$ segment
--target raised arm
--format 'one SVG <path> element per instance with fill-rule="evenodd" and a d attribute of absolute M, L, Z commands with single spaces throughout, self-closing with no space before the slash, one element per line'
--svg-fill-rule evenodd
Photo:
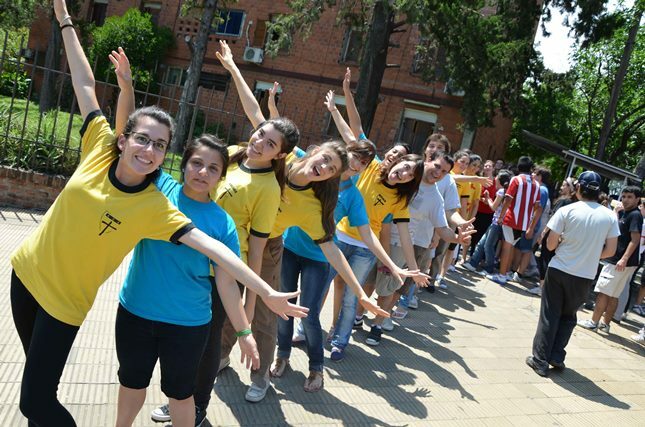
<path fill-rule="evenodd" d="M 346 107 L 349 120 L 349 124 L 351 129 L 353 133 L 356 138 L 360 138 L 360 136 L 364 134 L 360 117 L 354 101 L 353 95 L 350 88 L 351 76 L 351 70 L 347 66 L 345 75 L 343 81 L 343 91 L 346 101 Z"/>
<path fill-rule="evenodd" d="M 179 240 L 181 242 L 203 254 L 209 258 L 222 268 L 235 279 L 260 296 L 269 308 L 284 319 L 287 320 L 287 316 L 298 317 L 306 317 L 308 309 L 288 302 L 289 299 L 296 298 L 299 292 L 287 293 L 283 293 L 275 291 L 254 272 L 224 244 L 210 237 L 201 231 L 195 228 L 183 235 Z"/>
<path fill-rule="evenodd" d="M 119 135 L 123 132 L 129 116 L 135 109 L 135 97 L 132 79 L 132 75 L 129 61 L 123 49 L 119 46 L 118 51 L 114 51 L 108 56 L 114 66 L 118 84 L 120 91 L 117 104 L 115 127 L 115 135 Z"/>
<path fill-rule="evenodd" d="M 266 120 L 262 113 L 259 105 L 250 88 L 242 76 L 240 71 L 235 63 L 230 48 L 224 40 L 219 40 L 221 52 L 216 52 L 216 55 L 225 69 L 231 73 L 234 82 L 244 110 L 247 117 L 250 121 L 253 127 L 256 128 Z"/>
<path fill-rule="evenodd" d="M 84 120 L 90 112 L 100 109 L 96 96 L 95 89 L 95 79 L 88 61 L 83 51 L 66 6 L 65 0 L 54 0 L 54 9 L 56 17 L 61 27 L 61 31 L 67 59 L 71 75 L 73 88 L 75 93 L 81 114 Z"/>
<path fill-rule="evenodd" d="M 227 315 L 236 332 L 241 333 L 238 337 L 238 341 L 241 352 L 241 363 L 246 365 L 247 368 L 259 369 L 260 364 L 259 354 L 254 337 L 249 331 L 250 322 L 247 318 L 243 309 L 241 296 L 236 281 L 218 265 L 215 269 L 215 281 L 217 290 Z"/>
<path fill-rule="evenodd" d="M 337 108 L 335 104 L 334 96 L 334 92 L 330 90 L 326 95 L 326 98 L 324 103 L 327 108 L 331 114 L 334 121 L 342 139 L 347 144 L 351 143 L 356 142 L 356 138 L 353 133 L 349 126 L 344 119 Z"/>
<path fill-rule="evenodd" d="M 280 84 L 278 82 L 274 82 L 273 87 L 269 91 L 268 107 L 270 114 L 270 118 L 272 119 L 280 117 L 280 114 L 276 102 L 276 96 L 280 88 Z"/>

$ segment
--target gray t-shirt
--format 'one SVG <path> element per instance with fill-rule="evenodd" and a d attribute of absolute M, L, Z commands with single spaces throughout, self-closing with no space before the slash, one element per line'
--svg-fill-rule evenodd
<path fill-rule="evenodd" d="M 606 239 L 620 236 L 617 219 L 612 211 L 595 202 L 585 201 L 579 201 L 560 208 L 547 223 L 548 228 L 561 235 L 562 240 L 556 250 L 555 254 L 548 266 L 578 277 L 591 279 L 595 277 L 600 256 Z"/>
<path fill-rule="evenodd" d="M 448 174 L 438 182 L 436 184 L 437 189 L 442 197 L 444 201 L 444 207 L 446 211 L 458 209 L 461 207 L 459 195 L 457 189 L 456 183 L 451 175 Z"/>
<path fill-rule="evenodd" d="M 444 201 L 435 184 L 427 184 L 422 182 L 417 193 L 409 205 L 410 219 L 409 227 L 412 240 L 414 245 L 426 248 L 430 246 L 434 228 L 448 227 L 444 207 Z M 400 247 L 400 239 L 397 227 L 391 227 L 391 243 Z"/>

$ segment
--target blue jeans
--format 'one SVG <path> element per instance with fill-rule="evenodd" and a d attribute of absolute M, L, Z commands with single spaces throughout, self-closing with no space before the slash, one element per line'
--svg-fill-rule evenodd
<path fill-rule="evenodd" d="M 500 225 L 493 223 L 489 227 L 484 235 L 479 241 L 471 258 L 469 263 L 475 267 L 477 267 L 481 261 L 484 256 L 485 260 L 484 270 L 488 273 L 492 274 L 494 271 L 494 267 L 496 247 L 501 235 L 502 229 Z"/>
<path fill-rule="evenodd" d="M 335 325 L 334 335 L 331 344 L 333 347 L 337 347 L 343 349 L 348 345 L 352 330 L 357 308 L 358 299 L 347 285 L 344 290 L 342 305 L 340 313 Z M 376 262 L 376 258 L 369 249 L 347 244 L 343 242 L 338 242 L 337 245 L 347 260 L 359 284 L 363 285 L 369 274 Z"/>
<path fill-rule="evenodd" d="M 409 288 L 408 292 L 400 297 L 397 305 L 403 308 L 407 309 L 409 308 L 409 304 L 413 297 L 416 290 L 416 285 L 414 282 Z"/>
<path fill-rule="evenodd" d="M 320 322 L 320 314 L 322 302 L 330 283 L 329 275 L 330 267 L 329 263 L 317 261 L 297 255 L 285 247 L 283 254 L 281 274 L 281 283 L 280 288 L 281 292 L 293 292 L 298 290 L 298 280 L 300 276 L 301 284 L 300 305 L 309 308 L 309 314 L 301 320 L 304 328 L 307 351 L 309 359 L 309 369 L 313 371 L 322 372 L 324 356 L 322 330 Z M 292 346 L 293 324 L 293 318 L 289 316 L 289 320 L 278 319 L 278 347 L 277 356 L 281 358 L 289 358 Z M 296 303 L 295 299 L 290 302 Z"/>

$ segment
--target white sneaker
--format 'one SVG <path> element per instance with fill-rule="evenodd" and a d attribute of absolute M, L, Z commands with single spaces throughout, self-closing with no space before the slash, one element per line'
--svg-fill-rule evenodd
<path fill-rule="evenodd" d="M 156 422 L 167 422 L 171 421 L 171 419 L 169 409 L 169 405 L 165 404 L 154 409 L 151 413 L 151 419 Z"/>
<path fill-rule="evenodd" d="M 477 269 L 472 265 L 468 262 L 463 262 L 465 263 L 461 264 L 463 268 L 474 273 L 478 272 L 477 271 Z"/>
<path fill-rule="evenodd" d="M 385 318 L 383 321 L 381 326 L 383 330 L 388 331 L 393 331 L 394 327 L 394 324 L 392 319 L 390 318 Z"/>
<path fill-rule="evenodd" d="M 597 330 L 598 326 L 598 324 L 597 324 L 590 319 L 585 319 L 587 320 L 581 320 L 577 322 L 577 325 L 590 330 Z"/>
<path fill-rule="evenodd" d="M 266 386 L 263 388 L 253 383 L 249 387 L 245 395 L 245 399 L 250 402 L 255 403 L 262 401 L 265 397 L 268 390 L 270 386 L 270 381 L 266 379 Z"/>
<path fill-rule="evenodd" d="M 506 285 L 507 280 L 508 280 L 506 275 L 496 274 L 486 274 L 486 276 L 485 276 L 487 279 L 499 284 L 503 286 Z"/>
<path fill-rule="evenodd" d="M 408 308 L 413 309 L 417 309 L 418 307 L 418 299 L 416 295 L 413 295 L 410 299 L 409 303 L 408 304 Z"/>
<path fill-rule="evenodd" d="M 641 343 L 645 343 L 645 333 L 641 333 L 631 336 L 631 339 L 637 342 Z"/>
<path fill-rule="evenodd" d="M 520 273 L 514 272 L 512 275 L 510 280 L 511 280 L 515 282 L 521 282 L 521 278 L 519 274 Z"/>
<path fill-rule="evenodd" d="M 539 286 L 537 286 L 533 288 L 528 290 L 529 293 L 533 295 L 540 296 L 542 295 L 542 288 Z"/>
<path fill-rule="evenodd" d="M 305 341 L 305 336 L 303 332 L 298 329 L 300 328 L 295 328 L 293 334 L 292 339 L 292 343 L 300 343 Z"/>
<path fill-rule="evenodd" d="M 597 328 L 598 330 L 606 333 L 609 334 L 610 330 L 610 324 L 606 324 L 601 322 L 600 321 Z"/>

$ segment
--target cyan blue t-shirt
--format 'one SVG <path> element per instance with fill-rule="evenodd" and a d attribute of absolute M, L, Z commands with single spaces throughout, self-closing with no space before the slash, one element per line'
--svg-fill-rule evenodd
<path fill-rule="evenodd" d="M 367 215 L 363 198 L 360 192 L 354 185 L 351 179 L 341 182 L 339 190 L 338 201 L 334 213 L 334 219 L 337 224 L 346 215 L 351 226 L 356 227 L 369 224 L 369 219 Z M 284 240 L 284 247 L 299 255 L 316 261 L 327 262 L 327 260 L 319 246 L 303 231 L 299 227 L 295 226 L 287 229 L 283 234 Z"/>
<path fill-rule="evenodd" d="M 211 284 L 209 279 L 212 263 L 209 258 L 190 247 L 157 240 L 144 239 L 136 245 L 126 278 L 119 296 L 120 303 L 130 312 L 145 319 L 184 326 L 196 326 L 208 323 L 211 319 Z M 189 198 L 182 192 L 183 186 L 166 173 L 162 173 L 156 182 L 157 187 L 170 201 L 176 207 L 189 218 L 198 229 L 224 244 L 240 257 L 239 241 L 233 219 L 214 202 L 199 202 Z"/>

